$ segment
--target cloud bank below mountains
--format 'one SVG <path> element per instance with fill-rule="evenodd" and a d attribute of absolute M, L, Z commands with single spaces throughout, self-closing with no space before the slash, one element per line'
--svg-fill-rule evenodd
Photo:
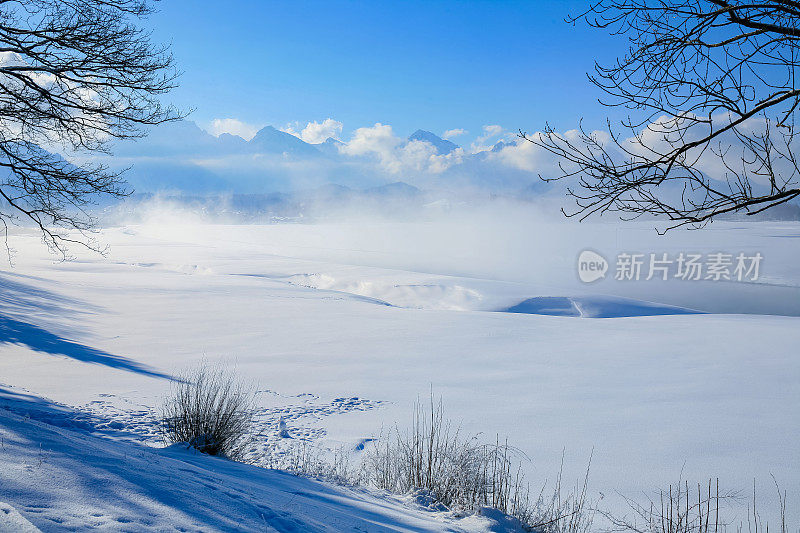
<path fill-rule="evenodd" d="M 101 161 L 113 168 L 130 168 L 125 178 L 144 203 L 159 198 L 191 205 L 215 219 L 248 220 L 258 221 L 370 214 L 379 217 L 414 219 L 464 206 L 503 202 L 537 204 L 539 210 L 558 216 L 561 208 L 574 212 L 574 200 L 565 197 L 566 187 L 575 185 L 574 178 L 553 182 L 540 179 L 562 176 L 557 159 L 546 150 L 511 134 L 498 125 L 485 125 L 468 148 L 423 129 L 405 137 L 397 134 L 391 125 L 379 123 L 356 129 L 344 140 L 342 123 L 329 118 L 323 121 L 292 125 L 279 129 L 269 125 L 258 130 L 248 139 L 230 131 L 251 132 L 256 128 L 234 119 L 215 121 L 205 131 L 192 121 L 179 121 L 152 128 L 149 136 L 136 142 L 118 143 L 114 154 Z M 793 205 L 770 217 L 797 219 L 800 208 Z M 683 189 L 669 183 L 659 192 L 679 200 Z M 698 161 L 705 174 L 717 180 L 718 169 L 705 161 Z M 563 132 L 563 139 L 577 140 L 578 131 Z M 600 131 L 595 138 L 608 142 Z M 126 209 L 137 210 L 141 206 L 130 204 Z M 453 140 L 466 134 L 448 135 Z"/>
<path fill-rule="evenodd" d="M 443 200 L 459 202 L 501 197 L 557 204 L 572 212 L 576 211 L 574 200 L 565 196 L 567 187 L 576 188 L 576 177 L 553 182 L 540 179 L 560 177 L 562 173 L 558 160 L 550 152 L 509 132 L 499 125 L 485 125 L 467 147 L 424 130 L 418 130 L 408 137 L 401 136 L 388 124 L 378 123 L 356 129 L 345 139 L 342 122 L 329 118 L 322 121 L 288 125 L 280 129 L 268 126 L 259 129 L 236 119 L 215 119 L 205 131 L 193 122 L 184 120 L 153 127 L 149 136 L 137 142 L 124 142 L 117 145 L 114 156 L 101 161 L 114 169 L 130 168 L 125 178 L 136 193 L 162 193 L 188 196 L 288 194 L 293 200 L 280 199 L 280 214 L 303 211 L 311 203 L 320 203 L 321 197 L 335 205 L 366 202 L 363 192 L 371 191 L 367 196 L 383 199 L 397 192 L 404 202 L 417 205 Z M 727 180 L 726 167 L 707 155 L 696 160 L 696 167 L 711 179 Z M 629 158 L 635 145 L 625 151 L 611 143 L 607 132 L 591 133 L 619 162 Z M 658 189 L 666 200 L 676 202 L 682 201 L 684 190 L 680 181 L 670 181 Z M 656 122 L 652 131 L 646 128 L 640 138 L 660 142 L 657 133 L 665 128 Z M 573 143 L 581 143 L 579 132 L 571 129 L 558 136 Z M 446 136 L 459 141 L 467 133 L 450 129 Z M 402 186 L 384 188 L 393 183 Z"/>
<path fill-rule="evenodd" d="M 481 194 L 496 193 L 516 195 L 532 191 L 541 192 L 549 187 L 539 177 L 544 159 L 537 154 L 538 148 L 512 135 L 497 125 L 485 126 L 476 141 L 466 148 L 428 131 L 419 130 L 408 137 L 399 136 L 390 125 L 380 123 L 355 129 L 347 140 L 342 137 L 343 124 L 331 118 L 302 125 L 291 124 L 279 129 L 271 126 L 260 128 L 234 118 L 216 119 L 204 129 L 193 122 L 184 120 L 153 127 L 146 138 L 116 144 L 113 157 L 104 157 L 103 162 L 114 168 L 131 168 L 125 177 L 136 192 L 159 192 L 163 191 L 203 194 L 223 192 L 242 193 L 267 193 L 303 190 L 332 184 L 361 189 L 397 182 L 404 182 L 425 190 L 471 191 Z M 453 139 L 467 135 L 465 130 L 449 130 L 446 136 Z"/>

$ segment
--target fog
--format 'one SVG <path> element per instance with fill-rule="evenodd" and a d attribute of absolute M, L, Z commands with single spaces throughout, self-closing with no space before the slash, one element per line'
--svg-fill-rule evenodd
<path fill-rule="evenodd" d="M 234 231 L 234 226 L 246 225 L 260 228 L 244 238 L 276 255 L 347 265 L 355 265 L 515 284 L 520 300 L 542 296 L 615 296 L 666 304 L 704 312 L 800 315 L 800 281 L 795 266 L 800 260 L 800 247 L 787 245 L 800 238 L 800 226 L 793 222 L 716 222 L 702 229 L 674 229 L 661 234 L 667 225 L 657 220 L 623 222 L 610 217 L 583 222 L 562 216 L 557 200 L 523 201 L 503 197 L 488 198 L 478 194 L 441 197 L 427 193 L 374 195 L 362 193 L 336 194 L 328 193 L 295 197 L 235 196 L 204 198 L 158 195 L 129 200 L 106 209 L 100 216 L 104 227 L 135 226 L 150 235 L 210 245 Z M 647 282 L 650 253 L 660 259 L 665 252 L 673 262 L 679 254 L 716 254 L 762 256 L 757 279 L 729 280 L 679 280 L 671 270 L 666 281 L 657 276 Z M 577 258 L 583 249 L 596 251 L 609 262 L 605 277 L 592 283 L 582 283 L 577 276 Z M 618 254 L 642 254 L 640 279 L 616 280 Z"/>

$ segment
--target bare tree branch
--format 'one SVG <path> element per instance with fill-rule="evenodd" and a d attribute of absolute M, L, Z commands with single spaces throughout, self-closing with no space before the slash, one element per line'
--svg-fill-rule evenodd
<path fill-rule="evenodd" d="M 152 11 L 146 0 L 0 0 L 0 219 L 7 233 L 7 223 L 23 219 L 32 220 L 41 231 L 46 244 L 63 255 L 66 251 L 65 245 L 73 242 L 97 249 L 85 233 L 93 230 L 94 220 L 86 208 L 102 196 L 120 197 L 126 194 L 119 172 L 113 172 L 103 165 L 80 165 L 71 163 L 58 153 L 109 153 L 109 144 L 116 139 L 135 138 L 143 135 L 143 127 L 180 118 L 179 111 L 161 104 L 160 97 L 176 86 L 177 74 L 167 47 L 151 43 L 150 34 L 135 24 Z M 79 237 L 67 236 L 76 229 Z"/>
<path fill-rule="evenodd" d="M 602 104 L 628 110 L 629 117 L 614 127 L 609 120 L 605 132 L 587 131 L 581 126 L 577 135 L 568 138 L 549 127 L 532 136 L 520 131 L 521 137 L 557 156 L 562 174 L 545 179 L 573 178 L 578 184 L 567 191 L 576 200 L 577 210 L 565 214 L 582 218 L 597 213 L 614 212 L 627 219 L 651 214 L 669 220 L 673 227 L 689 224 L 698 228 L 724 213 L 741 212 L 751 215 L 800 196 L 800 168 L 794 154 L 796 147 L 795 114 L 800 103 L 800 85 L 796 82 L 800 49 L 800 2 L 789 0 L 747 2 L 740 0 L 599 0 L 570 22 L 582 21 L 628 39 L 629 51 L 610 66 L 597 65 L 589 80 L 607 95 Z"/>

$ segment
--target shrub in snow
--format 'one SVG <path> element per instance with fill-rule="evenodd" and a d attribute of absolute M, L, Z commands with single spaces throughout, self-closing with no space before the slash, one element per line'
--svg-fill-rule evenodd
<path fill-rule="evenodd" d="M 601 511 L 613 527 L 613 531 L 640 533 L 724 533 L 730 530 L 740 532 L 747 531 L 753 533 L 770 532 L 770 524 L 762 518 L 759 508 L 760 497 L 756 498 L 755 479 L 751 501 L 747 504 L 746 524 L 728 523 L 724 515 L 725 507 L 742 500 L 740 492 L 720 491 L 719 479 L 713 480 L 709 479 L 706 483 L 689 484 L 688 481 L 680 481 L 659 491 L 655 498 L 649 498 L 645 505 L 626 498 L 628 504 L 633 512 L 633 517 L 625 516 L 621 518 L 609 512 Z M 773 475 L 777 495 L 777 512 L 769 513 L 779 521 L 772 530 L 782 533 L 800 530 L 788 526 L 786 516 L 786 491 L 782 491 Z"/>
<path fill-rule="evenodd" d="M 219 367 L 210 367 L 204 365 L 176 382 L 171 394 L 163 405 L 161 430 L 163 436 L 168 443 L 185 443 L 203 453 L 237 460 L 242 458 L 247 448 L 253 408 L 253 394 L 230 373 Z"/>
<path fill-rule="evenodd" d="M 443 417 L 441 403 L 435 404 L 432 400 L 428 411 L 417 403 L 412 428 L 404 433 L 396 429 L 380 439 L 368 457 L 367 472 L 370 483 L 382 489 L 397 493 L 412 493 L 424 500 L 429 507 L 438 509 L 442 505 L 454 510 L 477 511 L 487 508 L 496 509 L 519 520 L 527 529 L 547 533 L 585 533 L 590 528 L 591 516 L 586 504 L 586 482 L 564 495 L 561 488 L 560 474 L 552 497 L 546 498 L 543 490 L 537 499 L 531 499 L 528 484 L 524 481 L 520 462 L 515 459 L 522 453 L 497 439 L 493 444 L 480 444 L 476 438 L 466 438 Z"/>

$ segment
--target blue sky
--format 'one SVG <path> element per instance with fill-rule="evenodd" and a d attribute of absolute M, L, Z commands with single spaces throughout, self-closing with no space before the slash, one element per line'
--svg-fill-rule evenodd
<path fill-rule="evenodd" d="M 596 59 L 609 60 L 624 50 L 625 42 L 580 25 L 566 25 L 563 17 L 584 7 L 587 1 L 391 1 L 232 1 L 164 0 L 158 4 L 159 12 L 151 18 L 156 39 L 172 42 L 173 52 L 183 74 L 180 87 L 169 98 L 179 106 L 195 110 L 189 118 L 206 127 L 216 118 L 234 118 L 256 126 L 271 124 L 279 128 L 295 122 L 302 128 L 306 123 L 330 117 L 344 124 L 343 136 L 347 138 L 354 129 L 379 123 L 390 124 L 398 135 L 407 135 L 419 128 L 439 133 L 459 127 L 470 133 L 454 140 L 463 144 L 475 138 L 484 125 L 497 124 L 508 130 L 541 128 L 547 120 L 559 129 L 573 128 L 581 115 L 596 126 L 608 112 L 595 103 L 600 94 L 584 77 Z"/>

